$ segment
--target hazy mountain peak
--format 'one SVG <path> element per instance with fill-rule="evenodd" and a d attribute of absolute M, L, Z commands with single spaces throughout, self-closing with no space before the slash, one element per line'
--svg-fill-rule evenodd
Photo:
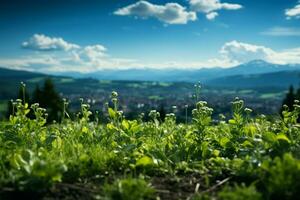
<path fill-rule="evenodd" d="M 256 65 L 259 66 L 268 65 L 272 64 L 266 61 L 261 59 L 258 59 L 256 60 L 248 61 L 250 62 L 243 64 L 246 65 Z"/>

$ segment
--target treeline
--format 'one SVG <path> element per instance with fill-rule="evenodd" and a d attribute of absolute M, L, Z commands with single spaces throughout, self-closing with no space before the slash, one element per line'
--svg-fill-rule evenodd
<path fill-rule="evenodd" d="M 48 116 L 47 118 L 47 122 L 60 121 L 62 117 L 63 107 L 63 101 L 59 94 L 56 90 L 53 82 L 50 78 L 46 78 L 43 85 L 41 88 L 38 84 L 30 97 L 30 95 L 29 94 L 24 83 L 21 83 L 17 97 L 18 99 L 22 100 L 23 104 L 27 103 L 28 105 L 29 106 L 35 103 L 38 103 L 40 107 L 45 108 L 47 111 Z M 14 106 L 12 101 L 10 101 L 8 106 L 8 110 L 7 117 L 9 117 L 14 111 Z M 33 113 L 29 113 L 29 117 L 33 117 Z"/>
<path fill-rule="evenodd" d="M 293 86 L 290 86 L 288 93 L 287 93 L 282 105 L 283 105 L 281 109 L 281 113 L 284 109 L 288 108 L 291 112 L 294 108 L 295 100 L 300 100 L 300 89 L 299 87 L 296 91 Z M 285 107 L 287 108 L 284 108 Z"/>

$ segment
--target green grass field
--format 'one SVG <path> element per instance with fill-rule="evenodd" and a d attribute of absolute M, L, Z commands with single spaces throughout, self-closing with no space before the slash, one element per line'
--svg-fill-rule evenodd
<path fill-rule="evenodd" d="M 265 99 L 272 99 L 277 98 L 281 98 L 286 94 L 283 92 L 279 92 L 277 93 L 268 93 L 262 94 L 261 93 L 260 98 Z"/>
<path fill-rule="evenodd" d="M 82 102 L 79 118 L 69 119 L 66 114 L 61 123 L 46 124 L 45 110 L 35 104 L 30 108 L 35 115 L 35 119 L 30 119 L 26 116 L 29 112 L 28 104 L 24 105 L 19 101 L 14 103 L 17 111 L 8 122 L 0 123 L 0 199 L 125 199 L 176 199 L 257 200 L 264 199 L 271 200 L 298 199 L 300 192 L 300 126 L 297 121 L 300 111 L 300 105 L 296 102 L 294 112 L 283 111 L 283 119 L 276 119 L 268 120 L 265 116 L 251 117 L 252 110 L 244 106 L 244 102 L 236 98 L 232 104 L 233 115 L 227 119 L 221 116 L 218 122 L 213 122 L 211 117 L 213 109 L 208 107 L 206 102 L 201 101 L 196 104 L 196 108 L 192 111 L 194 120 L 188 124 L 176 124 L 176 116 L 172 113 L 167 114 L 165 121 L 161 122 L 158 112 L 154 110 L 149 113 L 150 121 L 144 122 L 142 116 L 134 120 L 127 120 L 116 106 L 118 102 L 117 93 L 112 93 L 112 100 L 115 106 L 107 109 L 108 124 L 102 124 L 98 120 L 90 121 L 89 105 Z"/>

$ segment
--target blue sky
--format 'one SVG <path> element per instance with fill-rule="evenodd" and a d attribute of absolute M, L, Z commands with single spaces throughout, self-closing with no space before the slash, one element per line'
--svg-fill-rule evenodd
<path fill-rule="evenodd" d="M 106 69 L 151 68 L 163 69 L 168 68 L 177 68 L 228 67 L 255 59 L 260 59 L 279 64 L 300 63 L 300 2 L 296 0 L 152 0 L 144 1 L 124 0 L 2 0 L 0 8 L 0 66 L 11 68 L 45 72 L 68 71 L 88 72 Z"/>

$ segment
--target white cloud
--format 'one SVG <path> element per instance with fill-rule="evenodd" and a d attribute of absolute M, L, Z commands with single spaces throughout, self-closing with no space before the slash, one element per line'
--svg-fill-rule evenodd
<path fill-rule="evenodd" d="M 96 45 L 87 46 L 82 50 L 84 51 L 81 51 L 79 56 L 85 57 L 90 61 L 94 61 L 105 58 L 107 56 L 106 53 L 107 49 L 103 46 L 98 44 Z"/>
<path fill-rule="evenodd" d="M 299 19 L 297 18 L 300 18 L 300 0 L 299 2 L 295 7 L 288 9 L 285 10 L 285 14 L 287 19 L 295 18 Z"/>
<path fill-rule="evenodd" d="M 237 61 L 241 63 L 242 63 L 257 59 L 267 59 L 269 55 L 273 54 L 275 52 L 271 49 L 263 46 L 259 46 L 246 43 L 244 43 L 236 41 L 232 41 L 224 44 L 220 52 L 223 56 L 233 61 Z"/>
<path fill-rule="evenodd" d="M 55 66 L 61 66 L 61 64 L 59 60 L 49 55 L 34 54 L 34 55 L 18 57 L 19 58 L 14 58 L 0 59 L 0 62 L 1 66 L 5 66 L 12 69 L 23 70 L 33 71 L 42 72 L 46 69 L 47 71 L 47 68 Z"/>
<path fill-rule="evenodd" d="M 161 21 L 167 24 L 185 24 L 189 22 L 190 21 L 195 21 L 197 18 L 196 13 L 192 11 L 187 11 L 186 8 L 177 3 L 167 3 L 164 5 L 159 5 L 153 4 L 147 1 L 142 0 L 135 3 L 119 9 L 114 12 L 115 15 L 120 15 L 122 16 L 131 15 L 142 18 L 149 18 L 151 17 L 156 18 Z"/>
<path fill-rule="evenodd" d="M 80 48 L 79 45 L 74 44 L 66 42 L 66 41 L 61 38 L 51 37 L 41 34 L 35 34 L 27 41 L 23 42 L 22 47 L 34 50 L 42 51 L 59 50 L 70 51 L 68 50 L 78 49 Z"/>
<path fill-rule="evenodd" d="M 286 49 L 282 51 L 278 52 L 275 52 L 275 54 L 269 58 L 270 62 L 278 64 L 300 64 L 300 48 L 294 48 L 292 49 Z"/>
<path fill-rule="evenodd" d="M 167 61 L 169 60 L 162 61 L 164 60 L 149 62 L 142 61 L 135 59 L 115 57 L 109 54 L 108 49 L 104 46 L 100 44 L 91 45 L 80 48 L 76 48 L 68 51 L 43 51 L 35 52 L 29 55 L 25 56 L 7 59 L 0 59 L 0 66 L 5 66 L 14 69 L 20 69 L 39 72 L 64 72 L 73 71 L 85 73 L 89 72 L 93 72 L 101 70 L 111 70 L 151 68 L 158 69 L 194 69 L 216 67 L 230 67 L 253 60 L 260 59 L 273 63 L 280 64 L 300 64 L 300 48 L 288 49 L 277 51 L 267 47 L 260 45 L 251 44 L 237 41 L 226 42 L 221 48 L 218 54 L 216 51 L 216 56 L 213 58 L 205 60 L 191 60 L 187 61 L 183 58 L 178 57 L 176 60 Z"/>
<path fill-rule="evenodd" d="M 272 28 L 271 28 L 263 32 L 261 32 L 262 35 L 275 36 L 300 36 L 300 28 L 286 27 L 274 27 Z"/>
<path fill-rule="evenodd" d="M 218 13 L 216 12 L 210 12 L 212 13 L 208 13 L 206 16 L 207 19 L 210 20 L 214 20 L 218 15 Z"/>
<path fill-rule="evenodd" d="M 225 3 L 221 3 L 221 5 L 222 9 L 229 10 L 238 10 L 242 8 L 243 6 L 239 4 L 235 4 Z"/>
<path fill-rule="evenodd" d="M 199 12 L 205 13 L 208 20 L 209 18 L 209 20 L 213 19 L 218 16 L 218 13 L 216 11 L 224 9 L 225 10 L 237 10 L 242 8 L 243 6 L 239 4 L 223 3 L 220 2 L 220 0 L 189 0 L 190 6 L 192 10 Z"/>
<path fill-rule="evenodd" d="M 81 47 L 79 45 L 73 44 L 67 42 L 62 38 L 51 38 L 42 34 L 34 34 L 27 42 L 23 42 L 22 46 L 25 48 L 28 48 L 39 51 L 31 54 L 31 55 L 14 58 L 6 59 L 0 59 L 0 65 L 8 67 L 14 69 L 20 69 L 39 72 L 70 71 L 87 72 L 91 72 L 100 70 L 105 69 L 120 69 L 128 67 L 132 67 L 135 65 L 136 61 L 132 59 L 127 59 L 111 57 L 107 52 L 107 48 L 102 45 L 98 44 Z M 61 51 L 54 51 L 56 50 L 63 50 Z"/>
<path fill-rule="evenodd" d="M 264 46 L 260 46 L 236 41 L 230 41 L 232 42 L 225 43 L 220 52 L 222 57 L 225 59 L 230 60 L 230 62 L 241 63 L 250 62 L 248 61 L 254 60 L 261 59 L 271 63 L 280 64 L 300 64 L 300 48 L 288 49 L 280 51 L 276 51 L 270 48 Z"/>

